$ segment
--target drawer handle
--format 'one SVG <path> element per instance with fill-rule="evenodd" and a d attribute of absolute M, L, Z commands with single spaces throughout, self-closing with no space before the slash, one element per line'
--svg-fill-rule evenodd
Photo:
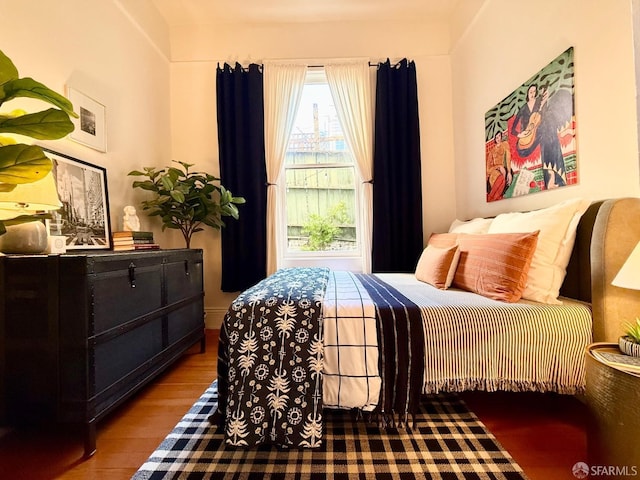
<path fill-rule="evenodd" d="M 129 280 L 131 288 L 135 288 L 136 286 L 135 271 L 136 266 L 133 262 L 131 263 L 130 263 L 128 268 Z"/>
<path fill-rule="evenodd" d="M 184 263 L 185 275 L 188 276 L 190 275 L 189 266 L 189 262 L 188 260 L 184 260 Z"/>

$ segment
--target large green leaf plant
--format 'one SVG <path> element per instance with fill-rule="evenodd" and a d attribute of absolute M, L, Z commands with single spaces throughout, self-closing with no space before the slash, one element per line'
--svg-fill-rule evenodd
<path fill-rule="evenodd" d="M 37 181 L 45 177 L 52 169 L 52 163 L 40 146 L 17 143 L 15 139 L 3 135 L 7 133 L 18 134 L 38 140 L 49 140 L 60 139 L 74 130 L 74 125 L 70 117 L 77 117 L 70 100 L 31 78 L 20 78 L 16 65 L 0 50 L 0 108 L 7 102 L 20 97 L 28 97 L 43 101 L 53 106 L 40 112 L 28 113 L 23 110 L 15 110 L 8 112 L 0 111 L 0 192 L 11 192 L 18 185 Z M 12 219 L 0 221 L 0 236 L 6 232 L 6 226 L 41 219 L 39 215 L 23 215 Z"/>
<path fill-rule="evenodd" d="M 241 197 L 234 197 L 232 193 L 219 183 L 220 179 L 208 173 L 189 171 L 193 164 L 173 161 L 181 166 L 166 167 L 158 169 L 151 167 L 144 167 L 144 171 L 133 170 L 127 175 L 147 177 L 148 180 L 133 182 L 133 187 L 153 192 L 153 199 L 142 201 L 143 210 L 150 216 L 159 216 L 162 221 L 162 230 L 168 229 L 176 229 L 180 230 L 185 240 L 186 248 L 190 248 L 191 237 L 194 233 L 204 230 L 203 225 L 218 229 L 224 226 L 223 216 L 229 216 L 235 219 L 239 219 L 239 213 L 237 205 L 245 203 L 245 199 Z"/>

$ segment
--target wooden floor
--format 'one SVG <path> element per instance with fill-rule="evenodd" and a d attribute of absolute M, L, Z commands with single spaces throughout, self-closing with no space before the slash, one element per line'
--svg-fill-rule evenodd
<path fill-rule="evenodd" d="M 97 453 L 89 459 L 83 459 L 82 439 L 78 431 L 50 427 L 4 433 L 0 430 L 0 478 L 15 480 L 86 479 L 128 480 L 160 443 L 196 400 L 216 377 L 218 331 L 207 331 L 207 352 L 199 354 L 199 346 L 195 346 L 175 366 L 98 424 Z M 532 480 L 551 480 L 574 479 L 570 468 L 578 461 L 586 461 L 586 407 L 573 397 L 550 395 L 468 392 L 462 396 L 470 407 L 510 453 Z"/>
<path fill-rule="evenodd" d="M 465 392 L 461 396 L 470 408 L 522 468 L 531 480 L 576 480 L 571 468 L 578 462 L 587 462 L 587 406 L 572 396 L 549 394 L 498 392 Z"/>

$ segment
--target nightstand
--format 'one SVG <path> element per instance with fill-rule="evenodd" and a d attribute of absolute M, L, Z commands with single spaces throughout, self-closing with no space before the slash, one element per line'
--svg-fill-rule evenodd
<path fill-rule="evenodd" d="M 589 411 L 588 438 L 588 461 L 590 466 L 618 467 L 616 474 L 605 478 L 626 478 L 633 473 L 640 474 L 640 400 L 640 375 L 628 372 L 608 364 L 594 356 L 594 351 L 611 349 L 619 351 L 614 343 L 595 343 L 586 348 L 586 398 Z"/>

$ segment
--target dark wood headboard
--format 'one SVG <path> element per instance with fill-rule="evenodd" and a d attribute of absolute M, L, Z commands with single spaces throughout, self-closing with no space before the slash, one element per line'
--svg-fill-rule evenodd
<path fill-rule="evenodd" d="M 588 303 L 592 302 L 591 259 L 591 243 L 594 226 L 598 212 L 604 201 L 597 201 L 592 203 L 585 213 L 582 216 L 577 228 L 575 244 L 572 253 L 567 269 L 566 277 L 560 290 L 560 295 L 566 297 L 576 299 Z"/>

